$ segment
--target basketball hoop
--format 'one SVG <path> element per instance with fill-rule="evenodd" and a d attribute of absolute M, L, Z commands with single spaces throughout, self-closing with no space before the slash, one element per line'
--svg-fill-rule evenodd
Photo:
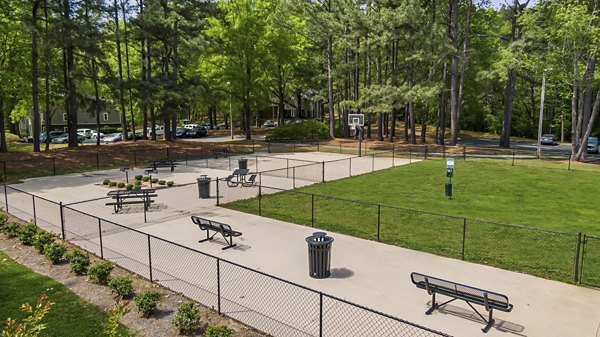
<path fill-rule="evenodd" d="M 364 114 L 349 114 L 348 117 L 348 124 L 350 129 L 353 130 L 357 130 L 358 132 L 358 156 L 361 157 L 362 155 L 361 151 L 362 147 L 362 139 L 363 135 L 362 128 L 364 125 Z"/>

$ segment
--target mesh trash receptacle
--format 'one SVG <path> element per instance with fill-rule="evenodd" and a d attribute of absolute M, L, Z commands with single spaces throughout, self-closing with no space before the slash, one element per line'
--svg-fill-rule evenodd
<path fill-rule="evenodd" d="M 334 239 L 323 232 L 315 232 L 312 236 L 305 238 L 308 244 L 309 276 L 315 278 L 326 278 L 330 276 L 331 249 Z"/>
<path fill-rule="evenodd" d="M 238 163 L 239 169 L 247 169 L 248 167 L 248 159 L 244 158 L 240 158 L 242 159 L 238 159 Z"/>
<path fill-rule="evenodd" d="M 197 178 L 198 187 L 199 191 L 199 198 L 206 199 L 206 198 L 210 198 L 210 184 L 211 178 L 206 176 L 207 175 L 203 175 L 199 178 Z"/>

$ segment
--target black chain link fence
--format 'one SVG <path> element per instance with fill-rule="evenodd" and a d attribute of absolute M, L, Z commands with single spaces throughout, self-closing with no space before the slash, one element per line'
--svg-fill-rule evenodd
<path fill-rule="evenodd" d="M 314 290 L 282 279 L 133 229 L 72 208 L 61 204 L 40 203 L 37 196 L 5 185 L 3 206 L 9 210 L 13 209 L 26 219 L 38 212 L 38 208 L 49 206 L 55 210 L 58 204 L 59 223 L 53 227 L 61 228 L 62 238 L 86 250 L 150 280 L 182 294 L 204 305 L 273 336 L 348 336 L 352 335 L 369 336 L 449 336 L 444 334 L 356 304 Z M 36 201 L 29 208 L 24 204 L 27 199 Z M 9 203 L 15 201 L 14 207 Z"/>
<path fill-rule="evenodd" d="M 229 195 L 227 200 L 238 200 L 227 204 L 222 201 L 225 207 L 289 222 L 295 223 L 366 239 L 379 241 L 411 249 L 521 272 L 566 282 L 579 282 L 582 238 L 580 233 L 568 233 L 447 215 L 406 209 L 385 205 L 272 187 L 260 186 L 260 196 L 254 197 L 246 192 L 233 196 Z M 592 265 L 582 277 L 591 281 L 600 276 L 600 271 L 592 261 Z M 594 240 L 590 239 L 588 260 L 600 256 L 600 251 L 594 251 Z M 244 190 L 228 190 L 228 194 L 235 194 Z"/>

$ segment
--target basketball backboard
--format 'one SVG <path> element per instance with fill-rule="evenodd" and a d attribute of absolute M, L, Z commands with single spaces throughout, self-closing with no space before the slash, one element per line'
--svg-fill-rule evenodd
<path fill-rule="evenodd" d="M 364 126 L 364 114 L 349 114 L 348 117 L 348 125 L 355 126 Z"/>

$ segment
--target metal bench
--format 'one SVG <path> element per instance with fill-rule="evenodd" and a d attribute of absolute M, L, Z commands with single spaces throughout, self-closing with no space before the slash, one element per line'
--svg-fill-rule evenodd
<path fill-rule="evenodd" d="M 177 161 L 173 160 L 153 160 L 155 161 L 150 161 L 151 165 L 152 163 L 152 167 L 155 171 L 158 167 L 169 167 L 171 170 L 172 173 L 177 165 Z"/>
<path fill-rule="evenodd" d="M 233 237 L 237 237 L 242 235 L 243 233 L 232 230 L 231 226 L 227 224 L 222 223 L 218 222 L 195 216 L 190 216 L 194 224 L 198 225 L 201 230 L 205 230 L 207 235 L 207 239 L 199 240 L 200 243 L 211 240 L 215 237 L 214 236 L 220 233 L 228 244 L 227 246 L 222 248 L 222 250 L 228 249 L 237 246 L 233 242 Z M 216 232 L 210 237 L 210 231 Z"/>
<path fill-rule="evenodd" d="M 457 299 L 465 301 L 480 317 L 487 325 L 481 330 L 485 333 L 494 325 L 493 312 L 494 309 L 506 312 L 510 312 L 514 306 L 509 303 L 508 297 L 502 294 L 489 291 L 446 280 L 414 272 L 411 275 L 411 280 L 418 288 L 426 290 L 432 296 L 431 307 L 425 312 L 428 316 L 436 309 Z M 470 303 L 482 305 L 488 313 L 487 321 Z M 447 296 L 453 298 L 443 303 L 436 303 L 436 294 Z"/>
<path fill-rule="evenodd" d="M 107 196 L 111 197 L 114 201 L 105 204 L 108 206 L 113 206 L 116 214 L 123 208 L 123 205 L 142 204 L 144 205 L 144 210 L 148 210 L 150 204 L 154 203 L 153 197 L 157 197 L 156 190 L 154 189 L 146 189 L 142 190 L 120 190 L 112 191 L 108 192 Z"/>
<path fill-rule="evenodd" d="M 257 176 L 256 174 L 252 174 L 248 179 L 243 179 L 245 180 L 241 182 L 242 186 L 247 187 L 252 187 L 254 184 Z"/>

